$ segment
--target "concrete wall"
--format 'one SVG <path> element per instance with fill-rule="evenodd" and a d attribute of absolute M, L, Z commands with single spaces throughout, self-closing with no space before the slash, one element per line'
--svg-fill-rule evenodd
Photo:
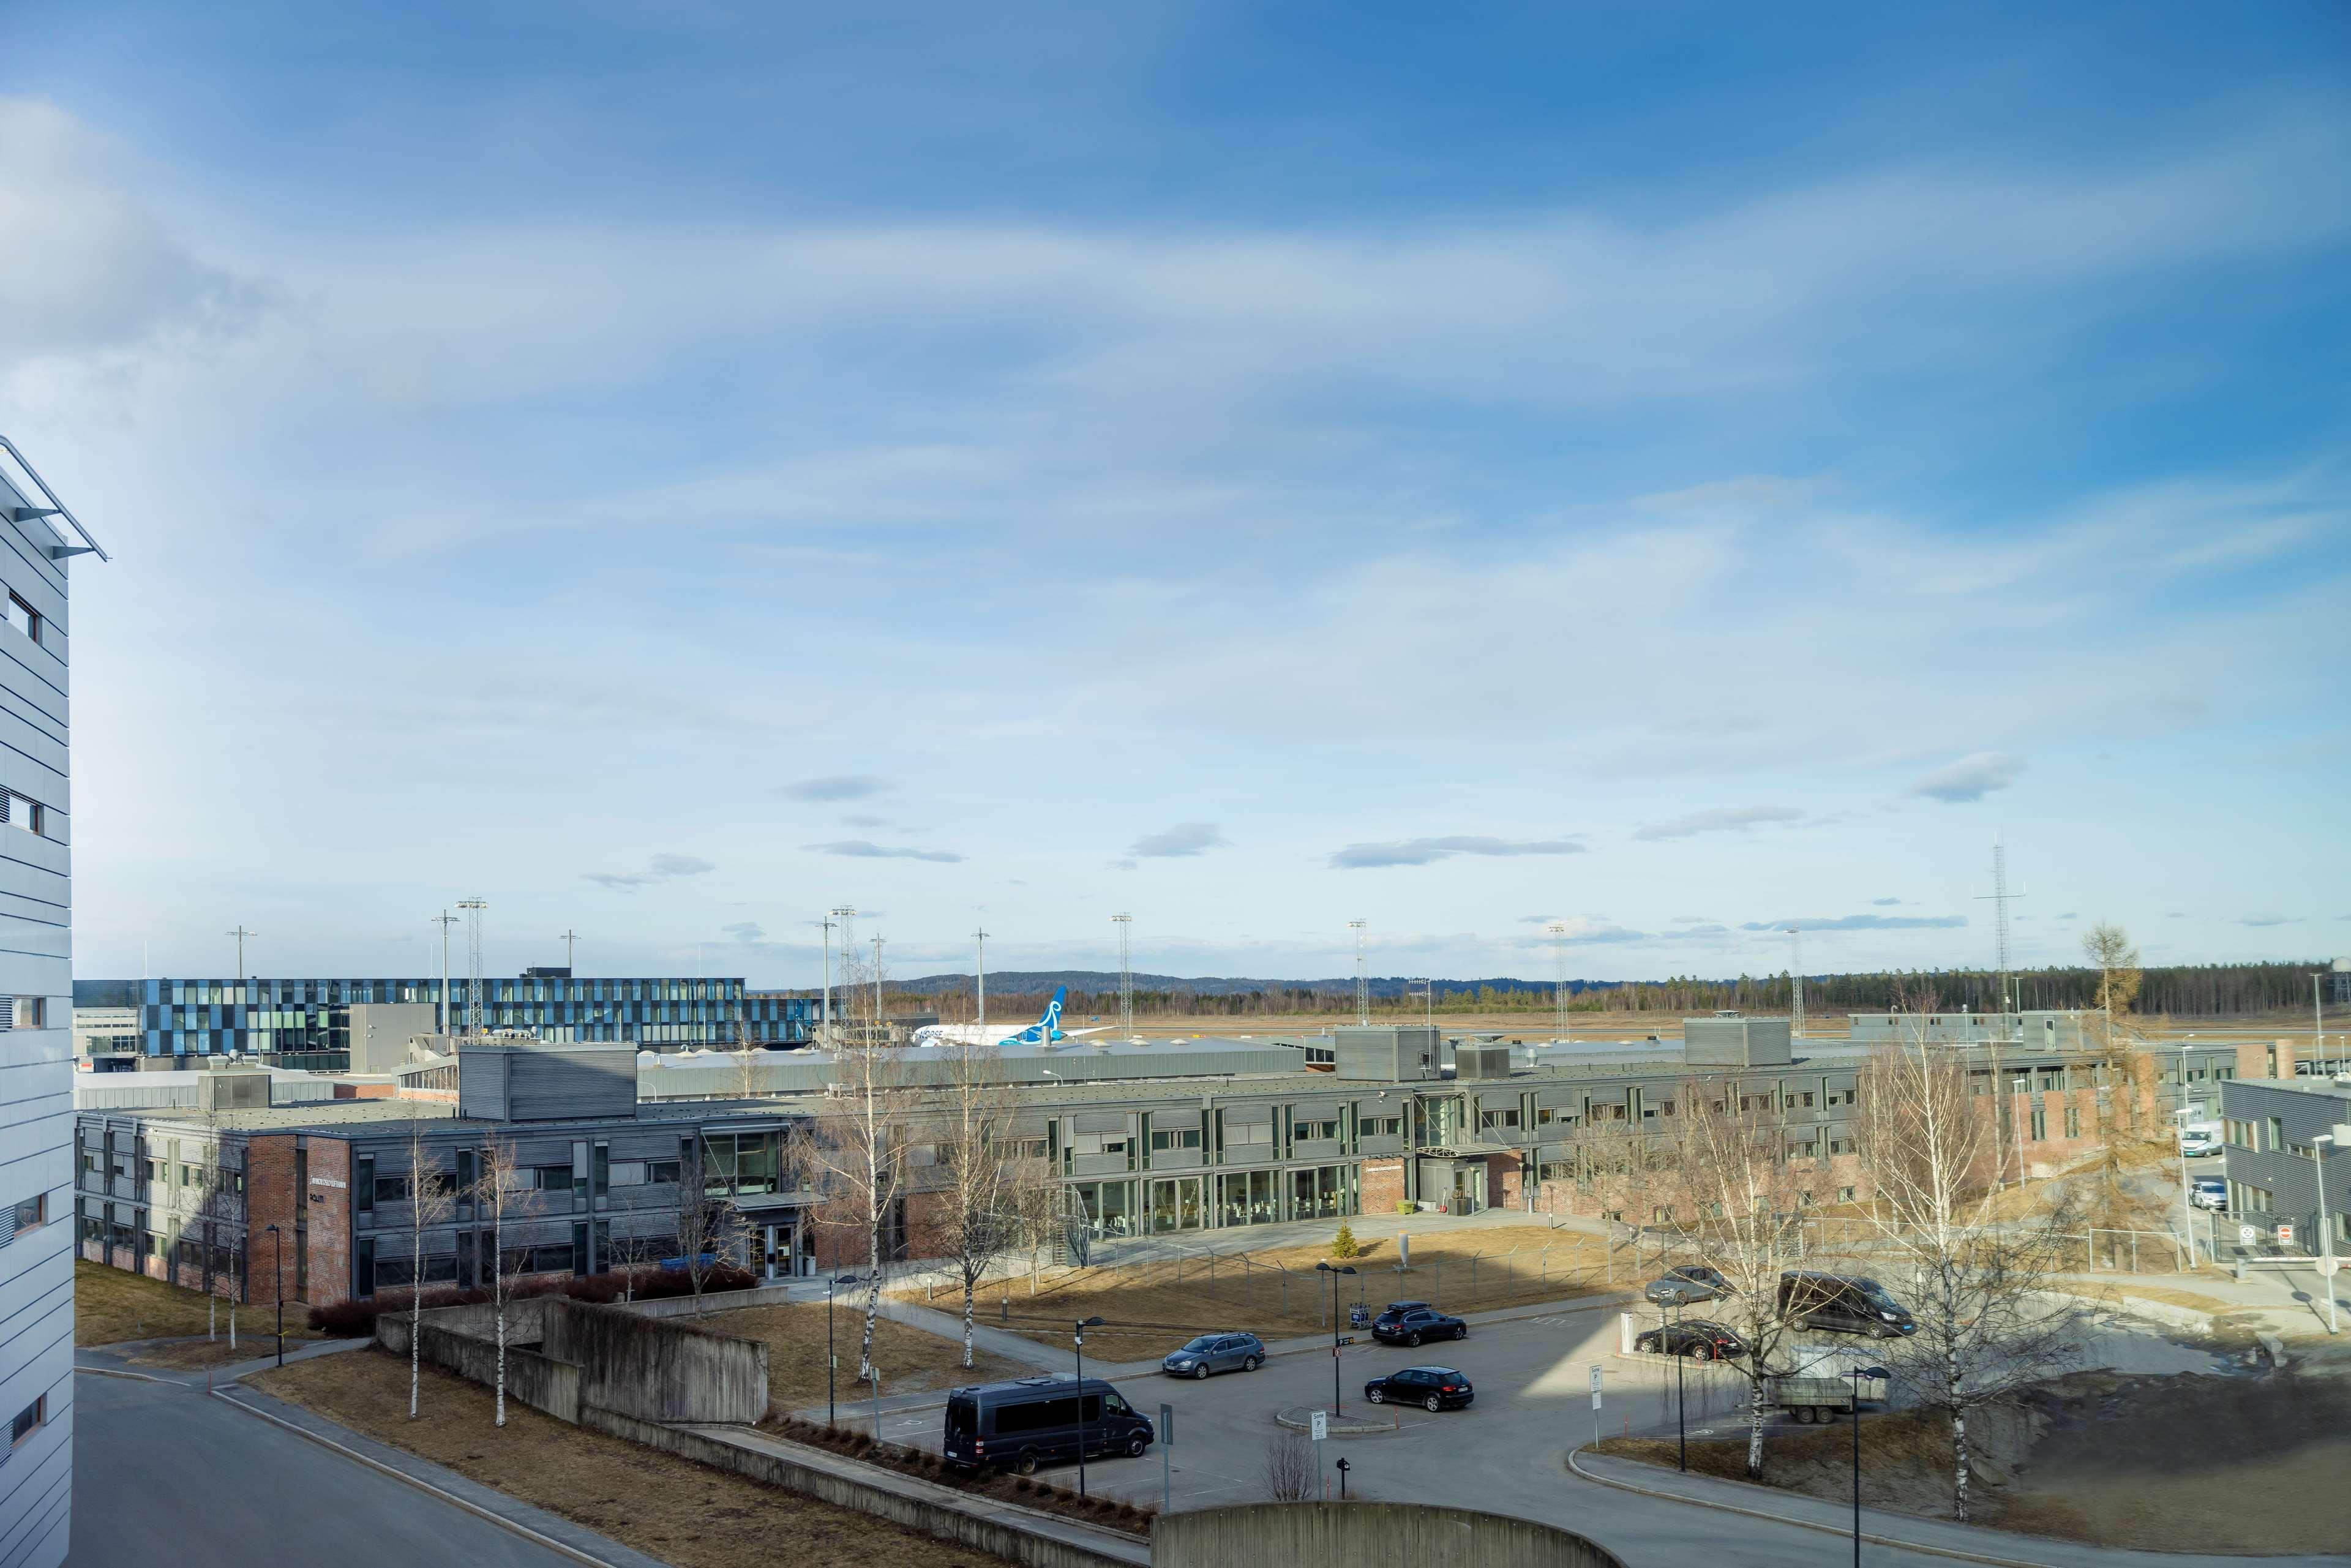
<path fill-rule="evenodd" d="M 1443 1507 L 1353 1501 L 1257 1504 L 1164 1514 L 1153 1525 L 1152 1568 L 1228 1568 L 1236 1563 L 1280 1563 L 1285 1568 L 1426 1568 L 1434 1564 L 1475 1564 L 1477 1568 L 1625 1568 L 1615 1555 L 1572 1532 L 1521 1519 Z"/>
<path fill-rule="evenodd" d="M 556 1299 L 547 1302 L 543 1349 L 550 1357 L 580 1367 L 580 1399 L 588 1406 L 651 1421 L 755 1424 L 768 1415 L 768 1348 L 759 1342 L 711 1331 L 683 1322 L 651 1318 L 615 1307 L 600 1306 Z"/>
<path fill-rule="evenodd" d="M 584 1413 L 583 1425 L 767 1484 L 894 1522 L 935 1539 L 954 1542 L 1034 1568 L 1134 1568 L 1136 1558 L 1091 1550 L 1072 1540 L 1057 1539 L 1027 1527 L 1020 1510 L 984 1498 L 967 1498 L 914 1479 L 888 1474 L 888 1485 L 858 1478 L 850 1463 L 829 1465 L 815 1452 L 805 1461 L 790 1457 L 789 1444 L 755 1449 L 712 1436 L 650 1423 L 590 1408 Z M 1249 1554 L 1238 1562 L 1279 1561 Z"/>
<path fill-rule="evenodd" d="M 541 1340 L 550 1302 L 543 1298 L 508 1302 L 506 1382 L 507 1397 L 570 1424 L 580 1424 L 581 1368 L 526 1346 Z M 426 1310 L 417 1334 L 421 1360 L 491 1388 L 496 1385 L 496 1308 L 482 1304 Z M 384 1312 L 378 1317 L 376 1341 L 395 1354 L 408 1354 L 411 1320 L 407 1313 Z"/>

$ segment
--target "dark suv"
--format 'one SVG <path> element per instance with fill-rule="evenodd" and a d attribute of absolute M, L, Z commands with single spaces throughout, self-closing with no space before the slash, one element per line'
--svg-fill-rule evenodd
<path fill-rule="evenodd" d="M 1467 1339 L 1468 1326 L 1461 1319 L 1439 1312 L 1425 1301 L 1400 1301 L 1392 1303 L 1381 1312 L 1372 1326 L 1373 1338 L 1380 1343 L 1417 1346 L 1432 1339 Z"/>
<path fill-rule="evenodd" d="M 1474 1391 L 1469 1379 L 1457 1369 L 1437 1366 L 1408 1367 L 1365 1383 L 1365 1398 L 1373 1404 L 1405 1403 L 1418 1405 L 1431 1412 L 1468 1406 L 1474 1400 Z"/>

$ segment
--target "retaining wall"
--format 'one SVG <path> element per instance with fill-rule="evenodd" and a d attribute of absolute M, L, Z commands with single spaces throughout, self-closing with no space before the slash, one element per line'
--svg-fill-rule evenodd
<path fill-rule="evenodd" d="M 508 1397 L 573 1425 L 580 1423 L 582 1370 L 576 1364 L 528 1347 L 541 1339 L 547 1301 L 537 1300 L 508 1303 L 506 1385 Z M 418 1330 L 418 1358 L 487 1387 L 496 1387 L 498 1371 L 495 1311 L 486 1305 L 426 1310 Z M 411 1324 L 408 1315 L 386 1312 L 378 1316 L 377 1342 L 397 1355 L 409 1353 Z"/>
<path fill-rule="evenodd" d="M 780 1441 L 755 1448 L 700 1432 L 651 1423 L 590 1406 L 581 1411 L 585 1426 L 767 1484 L 893 1522 L 935 1539 L 954 1542 L 1034 1568 L 1134 1568 L 1143 1560 L 1139 1540 L 1133 1554 L 1092 1549 L 1079 1542 L 1040 1533 L 1021 1519 L 1021 1511 L 987 1499 L 968 1499 L 911 1478 L 868 1481 L 816 1462 L 791 1458 Z M 1498 1568 L 1529 1568 L 1512 1561 Z"/>
<path fill-rule="evenodd" d="M 1354 1501 L 1255 1504 L 1164 1514 L 1153 1524 L 1151 1568 L 1229 1568 L 1236 1563 L 1280 1563 L 1285 1568 L 1426 1568 L 1432 1564 L 1476 1564 L 1478 1568 L 1625 1568 L 1614 1554 L 1573 1532 L 1527 1520 L 1446 1507 Z"/>
<path fill-rule="evenodd" d="M 755 1425 L 768 1413 L 768 1348 L 762 1343 L 695 1326 L 650 1318 L 622 1309 L 556 1300 L 547 1302 L 543 1349 L 549 1357 L 579 1367 L 580 1399 L 588 1406 L 646 1420 Z"/>

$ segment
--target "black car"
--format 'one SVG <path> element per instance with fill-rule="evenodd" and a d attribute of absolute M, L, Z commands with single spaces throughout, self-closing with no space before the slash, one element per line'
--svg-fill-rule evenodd
<path fill-rule="evenodd" d="M 1374 1321 L 1371 1331 L 1374 1340 L 1385 1343 L 1418 1346 L 1429 1340 L 1445 1339 L 1461 1340 L 1467 1338 L 1468 1325 L 1461 1319 L 1443 1313 L 1423 1301 L 1393 1301 Z"/>
<path fill-rule="evenodd" d="M 1392 1402 L 1416 1404 L 1431 1412 L 1468 1406 L 1475 1399 L 1470 1380 L 1457 1369 L 1437 1366 L 1415 1366 L 1368 1381 L 1364 1388 L 1366 1399 L 1374 1405 Z"/>
<path fill-rule="evenodd" d="M 1644 1292 L 1647 1301 L 1654 1304 L 1673 1305 L 1716 1299 L 1736 1293 L 1730 1282 L 1714 1268 L 1700 1265 L 1676 1267 L 1646 1286 Z"/>
<path fill-rule="evenodd" d="M 1699 1362 L 1735 1359 L 1747 1355 L 1748 1346 L 1737 1333 L 1723 1325 L 1704 1320 L 1690 1319 L 1644 1332 L 1635 1337 L 1635 1347 L 1638 1353 L 1684 1355 Z"/>

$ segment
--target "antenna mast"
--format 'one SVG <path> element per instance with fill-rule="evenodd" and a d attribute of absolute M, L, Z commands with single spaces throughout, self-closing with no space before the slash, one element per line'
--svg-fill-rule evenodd
<path fill-rule="evenodd" d="M 450 988 L 449 927 L 458 923 L 458 918 L 444 910 L 441 915 L 431 918 L 431 923 L 440 925 L 443 949 L 442 983 L 439 999 L 439 1032 L 444 1036 L 453 1034 Z"/>
<path fill-rule="evenodd" d="M 1555 963 L 1554 1000 L 1554 1040 L 1564 1042 L 1568 1031 L 1566 993 L 1567 975 L 1567 958 L 1565 941 L 1568 928 L 1563 922 L 1554 921 L 1546 925 L 1546 931 L 1552 936 Z"/>
<path fill-rule="evenodd" d="M 483 1032 L 483 993 L 484 988 L 482 913 L 486 907 L 486 902 L 478 897 L 460 901 L 457 907 L 467 912 L 469 934 L 468 967 L 469 989 L 466 1012 L 466 1033 L 475 1035 Z"/>
<path fill-rule="evenodd" d="M 1792 1037 L 1802 1037 L 1805 1028 L 1804 972 L 1802 957 L 1801 931 L 1799 927 L 1792 925 L 1787 930 L 1792 939 Z"/>
<path fill-rule="evenodd" d="M 1120 968 L 1120 1038 L 1125 1041 L 1133 1039 L 1133 1003 L 1131 961 L 1131 914 L 1121 912 L 1112 917 L 1118 929 Z"/>
<path fill-rule="evenodd" d="M 1369 997 L 1365 961 L 1366 919 L 1351 919 L 1348 924 L 1354 936 L 1355 957 L 1355 1004 L 1358 1025 L 1369 1025 Z"/>
<path fill-rule="evenodd" d="M 984 1035 L 986 1020 L 985 963 L 985 942 L 988 934 L 984 930 L 984 924 L 973 933 L 977 946 L 976 971 L 977 986 L 977 1024 L 979 1031 Z"/>

